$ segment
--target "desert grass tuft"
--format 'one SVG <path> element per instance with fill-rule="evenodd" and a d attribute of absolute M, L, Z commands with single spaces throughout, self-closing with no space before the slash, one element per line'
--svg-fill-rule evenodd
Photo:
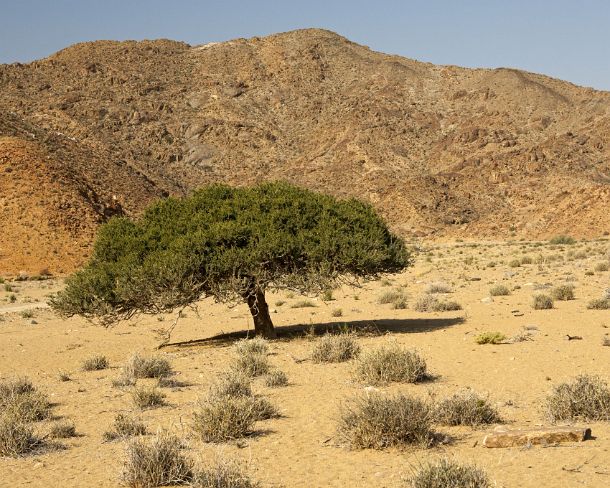
<path fill-rule="evenodd" d="M 450 285 L 444 282 L 434 282 L 427 285 L 424 292 L 428 294 L 440 294 L 451 293 L 452 289 Z"/>
<path fill-rule="evenodd" d="M 419 312 L 435 312 L 452 311 L 461 310 L 462 308 L 460 304 L 454 301 L 446 301 L 440 300 L 436 297 L 432 295 L 427 294 L 418 298 L 415 303 L 414 309 Z"/>
<path fill-rule="evenodd" d="M 251 339 L 242 339 L 236 342 L 235 347 L 236 350 L 239 355 L 258 354 L 267 354 L 269 349 L 269 342 L 265 339 L 260 337 L 256 337 Z"/>
<path fill-rule="evenodd" d="M 508 287 L 504 285 L 499 284 L 490 288 L 489 293 L 492 296 L 506 296 L 510 295 L 510 291 Z"/>
<path fill-rule="evenodd" d="M 431 429 L 432 414 L 428 405 L 421 400 L 402 394 L 387 396 L 378 393 L 374 393 L 367 396 L 360 396 L 343 405 L 339 421 L 338 430 L 339 437 L 352 448 L 368 448 L 381 449 L 394 446 L 407 445 L 417 445 L 423 447 L 428 447 L 433 443 L 434 435 Z"/>
<path fill-rule="evenodd" d="M 131 393 L 134 404 L 141 409 L 147 409 L 159 407 L 165 405 L 165 394 L 154 387 L 135 387 Z"/>
<path fill-rule="evenodd" d="M 77 437 L 76 428 L 73 422 L 69 421 L 61 421 L 54 424 L 51 428 L 49 433 L 50 437 L 58 439 L 63 438 Z"/>
<path fill-rule="evenodd" d="M 189 485 L 195 488 L 256 488 L 260 485 L 252 480 L 245 472 L 236 461 L 232 460 L 221 459 L 216 462 L 214 466 L 199 470 L 198 469 Z"/>
<path fill-rule="evenodd" d="M 160 486 L 188 484 L 193 478 L 193 464 L 182 453 L 183 441 L 167 432 L 159 432 L 155 437 L 149 440 L 139 437 L 132 439 L 126 447 L 126 457 L 123 468 L 122 479 L 127 486 L 134 488 L 150 488 Z"/>
<path fill-rule="evenodd" d="M 107 369 L 109 364 L 108 360 L 105 356 L 101 355 L 96 355 L 91 357 L 84 360 L 82 364 L 82 371 L 97 371 Z"/>
<path fill-rule="evenodd" d="M 32 426 L 18 416 L 13 413 L 4 412 L 0 417 L 0 457 L 16 457 L 21 456 L 35 450 L 43 445 L 43 439 L 36 434 Z"/>
<path fill-rule="evenodd" d="M 594 299 L 590 301 L 587 305 L 588 310 L 589 309 L 596 310 L 610 310 L 610 298 L 602 298 L 598 299 Z"/>
<path fill-rule="evenodd" d="M 111 441 L 117 439 L 123 439 L 128 437 L 146 435 L 147 431 L 145 424 L 138 420 L 124 414 L 117 414 L 114 420 L 113 426 L 113 430 L 106 431 L 103 436 L 105 441 Z"/>
<path fill-rule="evenodd" d="M 532 303 L 532 307 L 536 310 L 541 310 L 552 309 L 554 305 L 553 300 L 550 296 L 543 294 L 538 294 L 533 297 Z"/>
<path fill-rule="evenodd" d="M 549 419 L 553 422 L 575 420 L 593 421 L 597 420 L 610 421 L 610 390 L 605 382 L 599 377 L 587 375 L 579 375 L 571 382 L 561 384 L 555 387 L 546 401 L 546 408 Z"/>
<path fill-rule="evenodd" d="M 236 372 L 241 373 L 249 377 L 257 377 L 268 373 L 270 366 L 266 355 L 258 353 L 247 353 L 238 355 L 230 367 Z"/>
<path fill-rule="evenodd" d="M 434 419 L 440 423 L 453 426 L 460 425 L 476 426 L 484 424 L 500 423 L 501 419 L 496 409 L 486 400 L 470 389 L 466 389 L 440 401 L 434 408 Z"/>
<path fill-rule="evenodd" d="M 315 363 L 335 363 L 347 361 L 356 357 L 360 352 L 360 346 L 354 333 L 342 333 L 340 334 L 326 334 L 318 341 L 313 350 L 311 357 Z"/>
<path fill-rule="evenodd" d="M 143 356 L 135 352 L 128 360 L 123 369 L 123 375 L 126 377 L 139 379 L 144 378 L 161 378 L 169 376 L 173 373 L 171 363 L 165 358 L 158 356 Z"/>
<path fill-rule="evenodd" d="M 391 345 L 380 347 L 362 354 L 359 358 L 355 372 L 357 378 L 369 384 L 384 384 L 392 382 L 402 382 L 413 383 L 422 381 L 428 378 L 425 360 L 415 351 L 404 349 L 397 345 Z"/>
<path fill-rule="evenodd" d="M 453 460 L 442 458 L 437 461 L 423 465 L 408 481 L 410 488 L 489 488 L 493 486 L 485 472 L 473 465 L 461 464 Z"/>
<path fill-rule="evenodd" d="M 13 378 L 0 381 L 0 412 L 7 414 L 12 414 L 24 422 L 38 421 L 43 420 L 49 417 L 51 409 L 51 405 L 46 395 L 38 391 L 28 378 L 23 377 L 21 378 Z"/>
<path fill-rule="evenodd" d="M 251 381 L 249 376 L 241 372 L 233 370 L 228 371 L 220 374 L 216 381 L 212 385 L 210 388 L 210 395 L 217 396 L 224 396 L 237 397 L 252 396 Z"/>
<path fill-rule="evenodd" d="M 288 379 L 287 374 L 280 370 L 273 370 L 265 376 L 265 385 L 272 388 L 283 387 L 288 385 Z"/>
<path fill-rule="evenodd" d="M 480 345 L 487 344 L 500 344 L 504 343 L 507 339 L 505 335 L 499 332 L 496 331 L 492 332 L 485 332 L 480 334 L 475 338 L 475 342 Z"/>
<path fill-rule="evenodd" d="M 238 397 L 210 395 L 201 399 L 193 416 L 192 428 L 195 434 L 205 442 L 219 443 L 241 438 L 251 433 L 258 416 L 257 410 L 250 397 Z"/>
<path fill-rule="evenodd" d="M 553 299 L 561 301 L 566 301 L 575 299 L 574 289 L 574 285 L 561 285 L 556 287 L 551 290 L 551 295 Z"/>

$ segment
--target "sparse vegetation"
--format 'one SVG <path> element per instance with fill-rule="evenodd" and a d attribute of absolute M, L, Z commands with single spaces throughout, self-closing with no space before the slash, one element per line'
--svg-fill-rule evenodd
<path fill-rule="evenodd" d="M 5 415 L 14 416 L 21 421 L 26 422 L 30 422 L 44 420 L 50 415 L 51 405 L 46 395 L 38 391 L 28 378 L 14 378 L 0 381 L 0 412 Z"/>
<path fill-rule="evenodd" d="M 296 302 L 291 305 L 291 308 L 315 308 L 316 304 L 310 300 L 301 300 Z"/>
<path fill-rule="evenodd" d="M 283 371 L 279 370 L 273 370 L 265 376 L 265 386 L 273 388 L 282 387 L 288 385 L 288 377 Z"/>
<path fill-rule="evenodd" d="M 440 300 L 436 297 L 432 295 L 427 294 L 418 298 L 414 305 L 414 309 L 419 312 L 437 312 L 452 311 L 461 310 L 462 308 L 460 304 L 454 301 L 446 301 Z"/>
<path fill-rule="evenodd" d="M 594 271 L 599 272 L 605 272 L 609 270 L 610 268 L 610 267 L 609 263 L 605 262 L 600 262 L 594 267 Z"/>
<path fill-rule="evenodd" d="M 135 387 L 132 391 L 132 398 L 135 405 L 141 409 L 146 409 L 158 407 L 164 405 L 165 394 L 154 387 Z"/>
<path fill-rule="evenodd" d="M 210 388 L 210 394 L 213 396 L 224 396 L 237 397 L 250 396 L 252 395 L 251 380 L 249 376 L 240 371 L 230 370 L 220 375 Z"/>
<path fill-rule="evenodd" d="M 576 243 L 576 241 L 573 237 L 566 235 L 559 235 L 555 236 L 549 240 L 550 244 L 557 245 L 572 245 Z"/>
<path fill-rule="evenodd" d="M 135 436 L 146 435 L 147 431 L 145 424 L 138 420 L 124 414 L 117 414 L 113 424 L 113 429 L 104 433 L 104 440 L 109 441 Z"/>
<path fill-rule="evenodd" d="M 434 282 L 427 285 L 425 289 L 425 293 L 432 294 L 442 293 L 441 294 L 447 293 L 451 293 L 452 289 L 450 285 L 444 282 Z"/>
<path fill-rule="evenodd" d="M 538 294 L 533 297 L 532 306 L 535 310 L 541 310 L 552 309 L 554 305 L 553 300 L 550 296 L 543 294 Z"/>
<path fill-rule="evenodd" d="M 437 461 L 429 463 L 423 466 L 408 480 L 411 488 L 488 488 L 492 486 L 486 473 L 482 470 L 472 465 L 461 464 L 453 460 L 442 458 Z"/>
<path fill-rule="evenodd" d="M 373 385 L 394 382 L 398 382 L 415 383 L 427 379 L 428 375 L 425 360 L 415 351 L 404 349 L 397 345 L 381 346 L 376 349 L 363 353 L 358 360 L 356 370 L 356 377 L 362 381 Z"/>
<path fill-rule="evenodd" d="M 59 439 L 64 438 L 69 438 L 77 436 L 75 424 L 70 421 L 61 421 L 54 424 L 51 428 L 49 433 L 50 437 Z"/>
<path fill-rule="evenodd" d="M 585 375 L 579 375 L 571 382 L 563 383 L 555 387 L 551 395 L 547 399 L 546 404 L 547 414 L 552 422 L 575 420 L 585 420 L 589 421 L 602 420 L 610 420 L 610 390 L 605 382 L 600 377 Z"/>
<path fill-rule="evenodd" d="M 82 366 L 82 371 L 96 371 L 103 370 L 107 368 L 109 364 L 108 360 L 105 356 L 101 355 L 95 355 L 83 361 Z"/>
<path fill-rule="evenodd" d="M 503 343 L 508 339 L 505 335 L 499 332 L 496 331 L 492 332 L 486 332 L 482 333 L 475 337 L 475 342 L 480 345 L 487 344 L 499 344 Z"/>
<path fill-rule="evenodd" d="M 269 347 L 269 341 L 260 337 L 256 337 L 251 339 L 242 339 L 235 343 L 235 349 L 239 355 L 260 354 L 264 355 L 268 353 Z"/>
<path fill-rule="evenodd" d="M 167 359 L 157 356 L 142 356 L 136 353 L 130 357 L 123 369 L 123 375 L 128 378 L 133 378 L 137 379 L 144 378 L 161 378 L 169 376 L 173 373 L 171 364 Z"/>
<path fill-rule="evenodd" d="M 236 397 L 211 395 L 200 400 L 194 415 L 193 430 L 204 442 L 223 442 L 244 437 L 252 432 L 254 424 L 258 417 L 258 413 L 251 397 Z"/>
<path fill-rule="evenodd" d="M 270 366 L 266 355 L 254 352 L 249 352 L 247 353 L 239 354 L 232 364 L 231 368 L 250 377 L 257 377 L 265 374 L 270 370 Z"/>
<path fill-rule="evenodd" d="M 42 445 L 43 441 L 34 431 L 33 427 L 26 422 L 17 415 L 13 413 L 3 412 L 0 416 L 0 457 L 18 457 L 34 450 Z"/>
<path fill-rule="evenodd" d="M 339 421 L 338 432 L 341 439 L 351 447 L 356 448 L 368 448 L 381 449 L 393 446 L 414 444 L 423 447 L 429 447 L 433 442 L 434 436 L 431 428 L 432 414 L 427 404 L 421 400 L 402 394 L 388 396 L 376 393 L 365 396 L 358 397 L 344 404 Z"/>
<path fill-rule="evenodd" d="M 491 296 L 506 296 L 510 295 L 510 291 L 508 287 L 504 285 L 499 284 L 490 288 L 489 292 Z"/>
<path fill-rule="evenodd" d="M 551 290 L 551 295 L 553 299 L 561 301 L 566 301 L 575 299 L 574 289 L 574 285 L 561 285 L 556 287 Z"/>
<path fill-rule="evenodd" d="M 340 334 L 326 334 L 318 341 L 314 348 L 311 356 L 313 361 L 317 363 L 334 363 L 347 361 L 356 357 L 360 352 L 360 347 L 357 341 L 355 334 L 351 333 L 342 333 Z"/>
<path fill-rule="evenodd" d="M 588 309 L 597 310 L 610 310 L 610 298 L 602 298 L 598 299 L 593 299 L 588 302 L 587 307 Z"/>
<path fill-rule="evenodd" d="M 190 484 L 193 488 L 256 488 L 260 485 L 250 479 L 247 475 L 235 461 L 229 461 L 222 459 L 216 463 L 213 467 L 200 470 L 196 472 L 193 479 Z"/>
<path fill-rule="evenodd" d="M 448 425 L 465 425 L 474 426 L 501 422 L 501 419 L 496 409 L 486 400 L 470 389 L 466 389 L 440 401 L 435 407 L 434 414 L 436 421 Z"/>

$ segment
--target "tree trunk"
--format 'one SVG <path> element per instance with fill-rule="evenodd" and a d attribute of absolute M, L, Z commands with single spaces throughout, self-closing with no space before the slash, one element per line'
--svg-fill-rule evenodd
<path fill-rule="evenodd" d="M 255 335 L 259 335 L 270 340 L 276 338 L 276 333 L 269 313 L 269 309 L 265 299 L 264 291 L 261 290 L 258 286 L 254 285 L 249 291 L 245 298 L 247 302 L 254 321 Z"/>

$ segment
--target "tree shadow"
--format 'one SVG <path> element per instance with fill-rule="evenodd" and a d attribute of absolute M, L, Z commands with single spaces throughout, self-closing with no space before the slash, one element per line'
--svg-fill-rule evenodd
<path fill-rule="evenodd" d="M 332 322 L 312 324 L 300 324 L 275 327 L 277 339 L 286 341 L 312 334 L 319 335 L 327 333 L 337 333 L 348 331 L 364 335 L 381 335 L 387 333 L 423 333 L 444 329 L 462 323 L 466 320 L 462 317 L 451 317 L 453 318 L 407 319 L 396 319 L 362 320 L 339 322 Z M 193 347 L 209 345 L 219 346 L 232 344 L 236 340 L 253 337 L 253 330 L 242 330 L 228 333 L 219 334 L 211 337 L 164 344 L 159 348 L 172 348 Z"/>

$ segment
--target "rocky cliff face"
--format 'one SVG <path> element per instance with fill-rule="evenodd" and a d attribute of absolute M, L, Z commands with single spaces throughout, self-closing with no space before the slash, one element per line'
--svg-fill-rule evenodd
<path fill-rule="evenodd" d="M 116 42 L 104 41 L 75 45 L 38 62 L 0 66 L 0 163 L 9 168 L 15 165 L 14 147 L 34 161 L 53 161 L 53 170 L 41 172 L 41 181 L 22 183 L 36 189 L 54 188 L 71 196 L 72 215 L 60 210 L 63 220 L 85 224 L 54 223 L 50 233 L 60 228 L 86 243 L 113 203 L 113 194 L 127 213 L 135 215 L 150 201 L 168 194 L 181 195 L 214 180 L 240 185 L 268 179 L 282 179 L 341 196 L 356 196 L 371 201 L 404 236 L 500 238 L 509 236 L 539 238 L 566 231 L 580 237 L 595 237 L 610 229 L 610 94 L 542 76 L 510 69 L 480 70 L 434 65 L 378 53 L 324 30 L 304 30 L 264 37 L 197 46 L 172 41 Z M 19 198 L 25 216 L 38 200 L 44 206 L 51 201 L 14 183 L 2 193 L 5 200 Z M 20 253 L 12 243 L 1 242 L 0 270 L 15 268 L 8 257 Z M 0 210 L 0 225 L 9 229 L 16 216 L 6 202 Z M 34 228 L 41 217 L 28 216 Z"/>

